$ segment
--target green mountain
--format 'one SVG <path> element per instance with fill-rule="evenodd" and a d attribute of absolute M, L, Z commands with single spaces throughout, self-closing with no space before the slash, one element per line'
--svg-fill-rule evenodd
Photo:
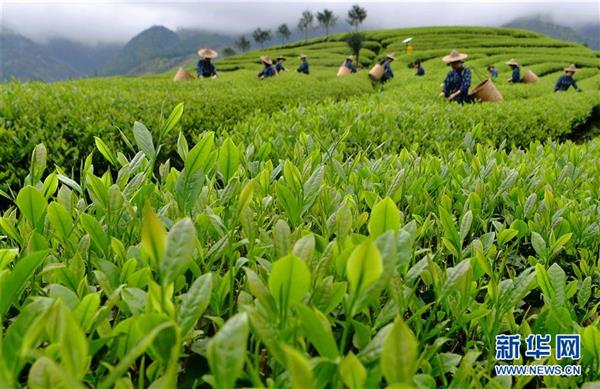
<path fill-rule="evenodd" d="M 85 76 L 82 72 L 56 56 L 47 48 L 21 35 L 11 32 L 4 31 L 0 33 L 0 80 L 5 81 L 14 77 L 20 80 L 37 80 L 49 82 L 64 79 L 80 77 Z"/>
<path fill-rule="evenodd" d="M 540 17 L 522 17 L 524 18 L 519 18 L 503 25 L 503 27 L 516 28 L 528 30 L 540 33 L 559 39 L 578 43 L 587 45 L 591 48 L 599 49 L 599 47 L 593 47 L 592 31 L 588 34 L 587 32 L 581 33 L 581 31 L 577 31 L 573 28 L 546 21 Z M 596 45 L 598 42 L 598 38 L 596 35 Z M 596 27 L 596 32 L 598 31 L 598 27 Z"/>
<path fill-rule="evenodd" d="M 596 50 L 600 50 L 600 23 L 595 24 L 588 24 L 577 28 L 578 33 L 585 37 L 587 43 L 589 47 Z"/>
<path fill-rule="evenodd" d="M 208 46 L 218 49 L 232 42 L 232 37 L 191 29 L 182 29 L 175 32 L 163 26 L 153 26 L 132 38 L 106 65 L 100 72 L 101 75 L 115 75 L 122 74 L 129 75 L 162 72 L 184 62 L 194 55 L 197 49 L 204 46 Z"/>
<path fill-rule="evenodd" d="M 107 61 L 113 57 L 123 45 L 117 44 L 106 44 L 88 45 L 83 43 L 77 42 L 62 38 L 52 38 L 44 45 L 47 49 L 55 58 L 59 58 L 84 75 L 96 75 L 100 69 L 104 67 Z"/>

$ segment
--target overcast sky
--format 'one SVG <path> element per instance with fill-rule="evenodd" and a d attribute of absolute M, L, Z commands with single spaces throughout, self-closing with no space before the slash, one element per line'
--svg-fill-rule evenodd
<path fill-rule="evenodd" d="M 499 25 L 521 16 L 541 15 L 566 25 L 600 23 L 600 0 L 574 2 L 564 1 L 338 1 L 331 2 L 307 1 L 302 2 L 281 0 L 270 2 L 242 1 L 101 1 L 8 1 L 0 0 L 0 22 L 3 27 L 19 32 L 36 41 L 43 41 L 50 37 L 61 36 L 85 42 L 123 42 L 152 25 L 163 25 L 169 28 L 189 27 L 231 34 L 245 33 L 257 27 L 272 28 L 284 22 L 295 28 L 300 14 L 305 9 L 316 11 L 326 7 L 333 10 L 339 17 L 339 23 L 345 24 L 346 13 L 351 4 L 358 3 L 367 9 L 368 15 L 364 28 L 385 28 L 442 25 Z"/>

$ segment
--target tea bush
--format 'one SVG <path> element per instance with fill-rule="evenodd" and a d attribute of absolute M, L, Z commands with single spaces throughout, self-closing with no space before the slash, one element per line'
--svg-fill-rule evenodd
<path fill-rule="evenodd" d="M 272 49 L 269 54 L 309 52 L 313 66 L 310 77 L 288 73 L 262 83 L 254 79 L 259 69 L 256 51 L 221 61 L 218 66 L 245 70 L 223 72 L 216 82 L 172 83 L 170 75 L 3 85 L 0 103 L 0 350 L 0 388 L 262 387 L 295 388 L 582 387 L 600 381 L 600 137 L 578 145 L 564 139 L 595 125 L 600 99 L 600 72 L 597 52 L 521 30 L 438 27 L 368 32 L 364 67 L 411 35 L 416 49 L 411 56 L 400 54 L 393 66 L 397 76 L 383 87 L 371 88 L 364 71 L 337 80 L 333 75 L 346 52 L 342 34 Z M 581 377 L 495 377 L 496 334 L 581 334 Z M 489 62 L 501 71 L 495 83 L 506 100 L 498 104 L 454 105 L 436 97 L 447 68 L 439 59 L 453 47 L 467 49 L 475 83 Z M 541 75 L 535 85 L 510 85 L 505 61 L 512 56 Z M 574 62 L 584 69 L 575 75 L 583 92 L 551 93 L 564 65 Z M 526 365 L 571 363 L 551 357 L 538 361 L 524 356 L 519 362 Z M 427 74 L 419 79 L 405 65 L 421 58 Z"/>
<path fill-rule="evenodd" d="M 582 337 L 581 377 L 544 377 L 538 385 L 569 388 L 599 379 L 600 323 L 597 311 L 600 301 L 600 163 L 600 138 L 583 145 L 532 142 L 526 149 L 508 150 L 470 141 L 439 156 L 406 150 L 369 157 L 361 151 L 349 157 L 335 145 L 324 151 L 313 149 L 305 135 L 283 144 L 288 156 L 275 164 L 266 154 L 267 144 L 248 145 L 204 131 L 192 149 L 181 132 L 178 143 L 181 170 L 163 157 L 161 139 L 167 139 L 182 112 L 180 105 L 154 136 L 141 122 L 134 125 L 131 151 L 111 149 L 99 138 L 95 145 L 110 167 L 99 171 L 88 155 L 79 178 L 58 169 L 47 169 L 47 149 L 40 143 L 33 152 L 29 178 L 0 219 L 0 302 L 1 330 L 0 387 L 191 387 L 207 384 L 217 388 L 248 387 L 415 387 L 419 388 L 504 386 L 511 382 L 494 375 L 494 338 L 499 333 L 579 333 Z M 515 385 L 524 387 L 533 377 L 519 377 Z"/>
<path fill-rule="evenodd" d="M 26 174 L 29 156 L 35 145 L 42 142 L 49 146 L 51 162 L 68 169 L 79 168 L 78 162 L 94 149 L 94 137 L 99 136 L 104 138 L 111 149 L 126 147 L 120 133 L 131 134 L 130 124 L 138 117 L 152 117 L 148 124 L 150 128 L 159 128 L 166 107 L 171 107 L 182 100 L 191 109 L 182 122 L 188 137 L 199 131 L 217 131 L 222 128 L 230 128 L 236 123 L 254 112 L 271 112 L 280 110 L 289 105 L 304 104 L 329 98 L 337 100 L 370 92 L 371 88 L 367 80 L 326 78 L 308 79 L 292 74 L 262 83 L 251 73 L 241 72 L 234 77 L 228 76 L 221 80 L 187 83 L 177 83 L 163 79 L 138 79 L 120 78 L 71 81 L 51 84 L 35 83 L 11 83 L 4 85 L 0 107 L 0 166 L 12 168 L 0 170 L 0 190 L 22 181 Z M 164 146 L 174 151 L 176 139 L 170 139 Z"/>

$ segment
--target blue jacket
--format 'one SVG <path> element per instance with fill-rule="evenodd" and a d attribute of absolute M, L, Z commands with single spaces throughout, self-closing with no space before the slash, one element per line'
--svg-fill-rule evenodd
<path fill-rule="evenodd" d="M 425 71 L 423 67 L 421 66 L 419 66 L 415 75 L 418 76 L 423 76 L 425 73 Z"/>
<path fill-rule="evenodd" d="M 451 70 L 444 81 L 444 95 L 447 97 L 459 90 L 461 90 L 461 94 L 456 97 L 454 101 L 461 103 L 470 101 L 470 96 L 469 98 L 468 92 L 471 82 L 471 72 L 469 68 L 463 68 L 456 70 Z"/>
<path fill-rule="evenodd" d="M 492 79 L 496 79 L 498 77 L 498 73 L 497 69 L 493 68 L 495 69 L 492 69 L 490 73 L 491 73 L 491 75 Z"/>
<path fill-rule="evenodd" d="M 287 70 L 284 66 L 283 63 L 279 63 L 279 62 L 275 64 L 275 68 L 277 72 L 279 72 Z"/>
<path fill-rule="evenodd" d="M 511 82 L 513 83 L 517 83 L 521 82 L 520 71 L 519 67 L 515 67 L 512 71 Z"/>
<path fill-rule="evenodd" d="M 356 73 L 357 72 L 357 68 L 354 66 L 352 62 L 345 61 L 344 66 L 351 70 L 352 73 Z"/>
<path fill-rule="evenodd" d="M 554 91 L 566 91 L 572 86 L 576 91 L 580 92 L 581 90 L 577 85 L 575 80 L 570 76 L 566 75 L 562 75 L 557 81 Z"/>
<path fill-rule="evenodd" d="M 197 64 L 196 66 L 196 70 L 199 77 L 211 77 L 217 74 L 215 65 L 212 62 L 201 59 L 200 59 Z"/>
<path fill-rule="evenodd" d="M 309 65 L 307 61 L 303 61 L 297 69 L 297 72 L 300 73 L 309 74 Z"/>
<path fill-rule="evenodd" d="M 382 84 L 383 83 L 394 77 L 393 70 L 392 72 L 391 65 L 391 61 L 387 59 L 383 60 L 385 61 L 380 62 L 384 69 L 384 73 L 381 79 Z"/>
<path fill-rule="evenodd" d="M 265 63 L 264 66 L 264 67 L 260 73 L 259 72 L 258 77 L 262 77 L 266 78 L 275 76 L 277 72 L 276 71 L 274 66 Z"/>

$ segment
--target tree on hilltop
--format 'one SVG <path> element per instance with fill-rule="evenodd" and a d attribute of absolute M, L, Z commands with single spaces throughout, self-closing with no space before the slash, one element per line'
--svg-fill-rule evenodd
<path fill-rule="evenodd" d="M 304 33 L 304 39 L 307 40 L 308 38 L 308 34 L 313 27 L 314 17 L 314 15 L 308 10 L 307 10 L 303 12 L 301 17 L 298 23 L 298 29 L 302 32 Z"/>
<path fill-rule="evenodd" d="M 236 47 L 240 49 L 242 52 L 246 52 L 250 47 L 251 46 L 251 42 L 244 36 L 241 36 L 235 43 Z"/>
<path fill-rule="evenodd" d="M 291 35 L 291 32 L 287 24 L 281 24 L 277 29 L 277 34 L 282 40 L 282 44 L 285 44 Z"/>
<path fill-rule="evenodd" d="M 332 10 L 324 9 L 323 12 L 318 12 L 316 17 L 319 24 L 325 30 L 326 36 L 327 38 L 329 35 L 329 30 L 336 25 L 337 19 Z"/>
<path fill-rule="evenodd" d="M 263 49 L 264 47 L 265 42 L 270 41 L 272 37 L 271 32 L 270 30 L 263 30 L 260 28 L 255 29 L 252 34 L 254 41 L 259 44 Z"/>
<path fill-rule="evenodd" d="M 365 20 L 367 16 L 367 12 L 366 9 L 362 8 L 358 5 L 353 5 L 351 9 L 348 12 L 348 16 L 347 23 L 354 27 L 356 33 L 358 30 L 358 26 Z"/>

